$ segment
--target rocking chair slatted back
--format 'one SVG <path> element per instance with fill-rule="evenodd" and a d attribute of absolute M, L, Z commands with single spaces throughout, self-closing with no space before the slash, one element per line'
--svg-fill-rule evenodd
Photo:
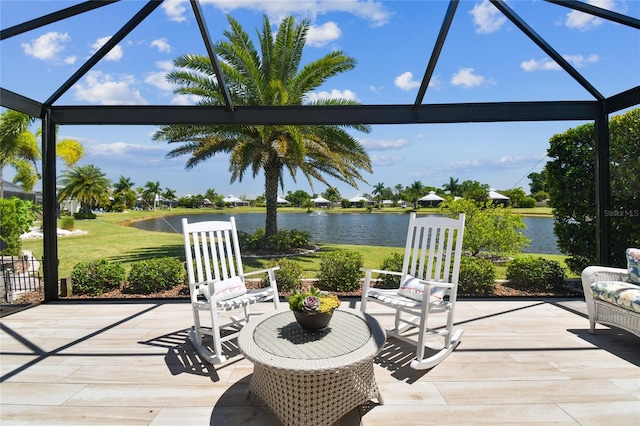
<path fill-rule="evenodd" d="M 232 236 L 237 233 L 233 216 L 229 221 L 208 221 L 188 224 L 188 232 L 192 239 L 191 249 L 186 252 L 187 267 L 189 282 L 206 282 L 226 280 L 238 276 L 244 275 L 238 241 Z"/>
<path fill-rule="evenodd" d="M 459 274 L 459 267 L 461 251 L 454 251 L 454 247 L 462 245 L 463 232 L 458 232 L 459 226 L 459 219 L 432 217 L 417 217 L 414 212 L 411 216 L 407 236 L 401 282 L 409 275 L 421 279 L 434 282 L 457 283 Z"/>

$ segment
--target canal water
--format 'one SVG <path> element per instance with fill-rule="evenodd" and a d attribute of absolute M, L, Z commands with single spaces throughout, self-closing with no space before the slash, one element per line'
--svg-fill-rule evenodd
<path fill-rule="evenodd" d="M 295 229 L 308 232 L 311 236 L 311 242 L 319 244 L 326 243 L 335 244 L 368 245 L 395 247 L 404 247 L 409 218 L 409 214 L 327 214 L 321 211 L 315 211 L 311 214 L 297 213 L 278 213 L 278 229 Z M 213 213 L 205 214 L 170 216 L 146 220 L 134 223 L 135 228 L 149 231 L 181 233 L 181 220 L 184 216 L 191 222 L 209 220 L 227 220 L 231 216 L 235 216 L 238 230 L 251 233 L 265 226 L 265 213 L 243 213 L 239 214 Z M 523 232 L 532 242 L 523 251 L 529 253 L 552 254 L 560 254 L 553 230 L 553 218 L 523 217 L 526 227 Z"/>

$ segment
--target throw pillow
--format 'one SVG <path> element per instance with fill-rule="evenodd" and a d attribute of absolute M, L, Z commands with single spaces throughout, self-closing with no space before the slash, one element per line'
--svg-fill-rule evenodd
<path fill-rule="evenodd" d="M 236 276 L 229 279 L 215 282 L 214 285 L 214 297 L 219 301 L 221 301 L 240 296 L 241 295 L 246 294 L 247 290 L 243 282 L 239 276 Z"/>
<path fill-rule="evenodd" d="M 629 277 L 629 282 L 640 286 L 640 249 L 636 248 L 628 248 L 626 251 L 627 262 Z"/>
<path fill-rule="evenodd" d="M 398 294 L 413 300 L 423 301 L 424 289 L 424 284 L 418 279 L 408 274 L 407 277 L 401 285 L 398 291 Z M 446 288 L 434 286 L 431 286 L 430 295 L 430 302 L 432 303 L 442 301 L 446 291 Z"/>

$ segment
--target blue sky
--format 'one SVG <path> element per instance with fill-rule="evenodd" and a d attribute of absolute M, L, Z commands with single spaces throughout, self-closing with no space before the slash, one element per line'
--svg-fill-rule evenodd
<path fill-rule="evenodd" d="M 229 1 L 201 0 L 211 38 L 219 41 L 227 24 L 225 13 L 231 13 L 252 37 L 262 25 L 262 14 L 268 14 L 275 29 L 284 15 L 309 18 L 311 25 L 303 58 L 303 64 L 338 48 L 358 61 L 354 70 L 332 78 L 309 98 L 338 96 L 353 99 L 363 104 L 413 104 L 449 2 L 440 0 L 422 1 Z M 381 182 L 390 187 L 418 182 L 439 188 L 451 178 L 476 180 L 501 190 L 520 186 L 529 191 L 527 175 L 544 167 L 549 138 L 583 122 L 507 123 L 374 126 L 370 134 L 352 133 L 368 151 L 374 170 L 357 189 L 332 181 L 345 199 L 360 193 L 371 193 L 373 186 Z M 592 100 L 591 96 L 487 1 L 461 1 L 424 102 L 435 103 L 564 100 Z M 164 80 L 165 73 L 173 68 L 172 59 L 187 53 L 206 53 L 188 0 L 166 1 L 55 104 L 60 105 L 194 105 L 195 100 L 173 94 L 173 87 Z M 230 185 L 227 157 L 217 157 L 188 171 L 183 168 L 187 158 L 165 159 L 169 145 L 152 141 L 154 126 L 61 126 L 58 137 L 78 139 L 86 148 L 86 155 L 79 164 L 95 164 L 115 182 L 122 174 L 141 187 L 148 181 L 160 181 L 161 187 L 174 189 L 178 195 L 204 193 L 209 187 L 222 194 L 252 197 L 263 193 L 263 178 L 247 177 Z M 0 42 L 0 82 L 2 87 L 43 102 L 146 2 L 133 0 L 116 3 Z M 513 0 L 506 2 L 606 97 L 640 84 L 640 34 L 636 30 L 538 0 Z M 63 8 L 77 2 L 1 0 L 0 22 L 3 29 Z M 640 19 L 640 0 L 589 0 L 588 3 Z M 295 183 L 287 177 L 283 193 L 300 189 L 321 194 L 327 186 L 315 181 L 312 188 L 301 174 Z M 13 170 L 6 168 L 5 179 L 13 178 Z"/>

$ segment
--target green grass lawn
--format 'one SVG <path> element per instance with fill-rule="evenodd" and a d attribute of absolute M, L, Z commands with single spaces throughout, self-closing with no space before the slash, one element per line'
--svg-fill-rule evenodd
<path fill-rule="evenodd" d="M 184 214 L 211 213 L 212 209 L 185 209 L 177 208 L 172 210 L 146 211 L 133 211 L 126 213 L 109 213 L 99 214 L 96 220 L 75 221 L 74 228 L 88 232 L 86 235 L 58 237 L 59 277 L 66 277 L 70 275 L 73 268 L 77 263 L 98 259 L 105 259 L 123 264 L 126 268 L 133 262 L 145 259 L 159 257 L 174 257 L 184 260 L 184 246 L 182 234 L 144 231 L 126 225 L 135 221 L 167 214 L 177 215 Z M 316 278 L 320 265 L 320 254 L 332 250 L 353 250 L 362 254 L 365 268 L 379 268 L 382 260 L 395 252 L 402 253 L 402 248 L 378 246 L 320 244 L 320 251 L 315 254 L 292 257 L 303 269 L 303 278 Z M 267 259 L 246 258 L 244 264 L 247 271 L 263 268 L 269 265 L 271 261 Z M 42 240 L 24 240 L 23 248 L 32 251 L 36 257 L 43 257 Z M 264 211 L 264 208 L 243 207 L 223 212 L 231 211 L 235 214 Z M 559 262 L 566 268 L 563 255 L 538 255 Z M 503 279 L 506 275 L 506 267 L 498 264 L 496 268 L 498 278 Z M 283 208 L 278 211 L 306 213 L 307 209 Z M 407 209 L 384 208 L 383 212 L 405 213 Z M 352 213 L 361 209 L 338 209 L 328 210 L 337 213 L 344 211 Z M 433 209 L 419 209 L 425 212 Z M 532 256 L 529 254 L 523 254 L 519 256 Z"/>

